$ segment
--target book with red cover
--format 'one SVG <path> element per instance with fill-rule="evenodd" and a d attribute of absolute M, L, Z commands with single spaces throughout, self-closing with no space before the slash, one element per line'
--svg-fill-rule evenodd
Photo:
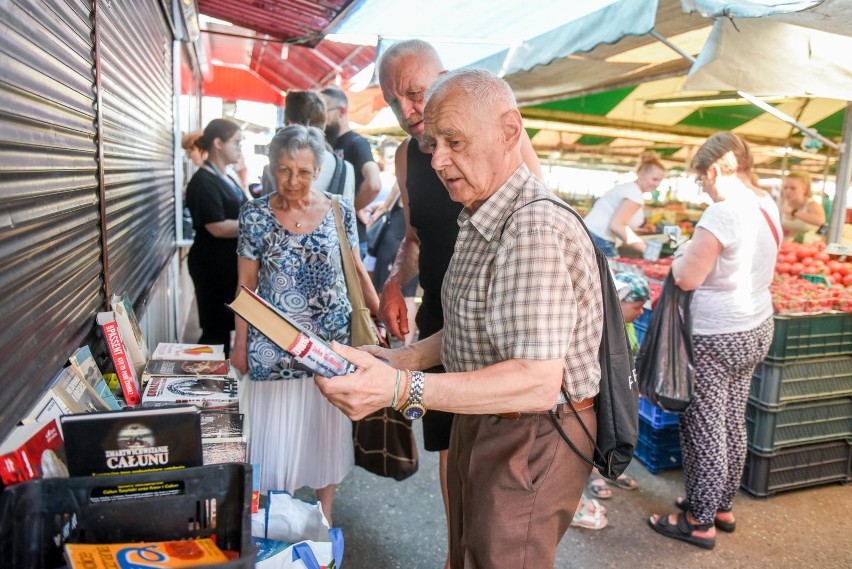
<path fill-rule="evenodd" d="M 116 370 L 127 405 L 134 405 L 139 403 L 141 399 L 138 379 L 133 364 L 128 355 L 116 321 L 114 312 L 98 312 L 97 323 L 101 326 L 106 344 Z"/>
<path fill-rule="evenodd" d="M 0 480 L 7 486 L 34 479 L 67 476 L 67 469 L 62 462 L 63 441 L 56 418 L 44 423 L 31 423 L 17 426 L 0 447 Z"/>

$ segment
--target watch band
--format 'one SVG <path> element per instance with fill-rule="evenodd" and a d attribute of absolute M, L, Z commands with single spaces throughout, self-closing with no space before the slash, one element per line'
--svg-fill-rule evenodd
<path fill-rule="evenodd" d="M 403 413 L 404 417 L 410 420 L 420 419 L 426 414 L 427 410 L 423 402 L 423 394 L 425 386 L 425 374 L 421 371 L 411 371 L 411 380 L 409 396 L 403 408 Z"/>

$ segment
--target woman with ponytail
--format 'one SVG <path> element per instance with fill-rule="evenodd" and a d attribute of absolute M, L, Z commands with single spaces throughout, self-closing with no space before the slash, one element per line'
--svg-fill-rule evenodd
<path fill-rule="evenodd" d="M 241 156 L 240 146 L 242 135 L 238 124 L 228 119 L 215 119 L 206 126 L 203 134 L 195 143 L 198 148 L 207 153 L 207 159 L 191 179 L 187 187 L 186 202 L 191 214 L 196 235 L 188 257 L 188 268 L 194 285 L 200 326 L 202 331 L 199 343 L 224 345 L 228 355 L 230 346 L 230 333 L 234 328 L 234 316 L 224 304 L 233 301 L 237 285 L 237 244 L 239 211 L 247 198 L 238 182 L 226 173 L 227 167 L 238 162 Z"/>

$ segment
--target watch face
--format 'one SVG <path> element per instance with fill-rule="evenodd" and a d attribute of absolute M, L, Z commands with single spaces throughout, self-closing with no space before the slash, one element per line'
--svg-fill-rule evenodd
<path fill-rule="evenodd" d="M 421 406 L 416 404 L 412 404 L 405 409 L 403 413 L 404 417 L 409 420 L 416 420 L 421 418 L 425 413 L 425 409 Z"/>

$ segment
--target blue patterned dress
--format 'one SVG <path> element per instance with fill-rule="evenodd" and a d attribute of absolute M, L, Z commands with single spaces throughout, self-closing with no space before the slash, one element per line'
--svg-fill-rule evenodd
<path fill-rule="evenodd" d="M 247 351 L 249 368 L 247 407 L 251 432 L 251 462 L 261 463 L 261 491 L 286 490 L 291 492 L 303 486 L 319 488 L 340 482 L 353 465 L 350 421 L 321 395 L 308 371 L 298 369 L 286 353 L 253 328 L 249 327 Z M 323 339 L 348 344 L 351 308 L 343 274 L 340 246 L 332 207 L 316 229 L 306 234 L 294 233 L 284 228 L 277 219 L 270 205 L 268 195 L 247 203 L 241 211 L 238 255 L 259 262 L 258 294 Z M 343 218 L 350 249 L 358 245 L 354 211 L 350 202 L 341 199 Z"/>

